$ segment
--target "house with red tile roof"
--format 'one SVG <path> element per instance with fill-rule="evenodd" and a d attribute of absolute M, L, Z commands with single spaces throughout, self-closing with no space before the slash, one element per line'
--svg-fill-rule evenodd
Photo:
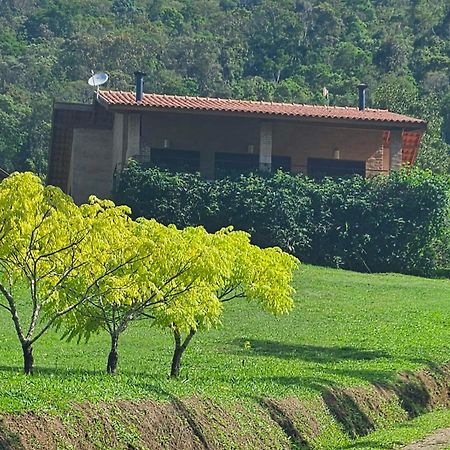
<path fill-rule="evenodd" d="M 236 172 L 284 170 L 296 173 L 300 172 L 316 177 L 357 174 L 368 176 L 395 170 L 405 163 L 414 163 L 426 123 L 422 120 L 384 110 L 365 108 L 364 91 L 360 89 L 359 107 L 339 107 L 167 95 L 143 93 L 143 81 L 137 83 L 136 92 L 99 91 L 92 105 L 54 103 L 52 138 L 49 156 L 48 183 L 58 186 L 73 196 L 76 202 L 84 202 L 91 194 L 110 198 L 115 174 L 122 169 L 130 158 L 146 163 L 178 171 L 199 172 L 208 179 Z"/>

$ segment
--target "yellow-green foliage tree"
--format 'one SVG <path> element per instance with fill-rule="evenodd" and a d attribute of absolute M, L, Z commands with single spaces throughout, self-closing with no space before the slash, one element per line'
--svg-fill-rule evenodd
<path fill-rule="evenodd" d="M 83 290 L 90 292 L 83 301 L 67 315 L 54 323 L 58 327 L 65 323 L 65 335 L 69 340 L 76 336 L 88 340 L 91 334 L 98 331 L 99 327 L 105 328 L 111 336 L 111 348 L 108 359 L 107 369 L 108 373 L 114 373 L 117 365 L 118 355 L 117 351 L 119 335 L 125 330 L 122 313 L 137 295 L 142 271 L 140 267 L 146 251 L 135 230 L 137 225 L 129 216 L 130 210 L 125 206 L 115 206 L 113 202 L 106 200 L 100 200 L 92 196 L 87 204 L 80 206 L 84 218 L 93 224 L 89 235 L 89 239 L 84 246 L 92 257 L 89 264 L 83 272 L 83 276 L 80 282 L 83 286 Z M 129 311 L 130 320 L 135 316 Z"/>
<path fill-rule="evenodd" d="M 91 197 L 89 204 L 79 207 L 58 188 L 43 185 L 40 179 L 31 173 L 13 174 L 0 184 L 0 306 L 9 313 L 23 352 L 25 374 L 33 373 L 33 344 L 44 335 L 51 326 L 64 326 L 67 337 L 89 338 L 92 333 L 106 328 L 111 338 L 111 347 L 108 358 L 107 371 L 114 374 L 117 367 L 119 338 L 131 321 L 142 318 L 152 319 L 154 324 L 173 331 L 175 345 L 171 375 L 178 376 L 182 354 L 196 332 L 219 324 L 224 302 L 243 297 L 260 304 L 265 310 L 277 314 L 289 311 L 293 307 L 291 281 L 297 260 L 278 249 L 261 249 L 251 244 L 246 233 L 224 229 L 214 234 L 208 233 L 201 227 L 190 227 L 182 230 L 145 219 L 134 221 L 129 217 L 129 208 L 115 206 L 112 202 Z"/>
<path fill-rule="evenodd" d="M 278 248 L 270 248 L 262 249 L 250 243 L 250 237 L 247 233 L 240 231 L 234 231 L 230 228 L 222 230 L 215 234 L 215 245 L 227 266 L 227 270 L 222 270 L 209 286 L 209 294 L 217 305 L 214 317 L 206 316 L 200 304 L 192 310 L 188 322 L 182 314 L 173 314 L 171 308 L 162 309 L 159 313 L 160 317 L 157 323 L 161 326 L 170 326 L 174 337 L 174 350 L 171 367 L 171 377 L 178 377 L 181 364 L 181 357 L 197 331 L 208 329 L 213 325 L 220 325 L 220 317 L 223 311 L 223 304 L 232 300 L 243 299 L 255 303 L 264 310 L 273 314 L 283 314 L 289 312 L 294 306 L 292 297 L 294 292 L 292 285 L 293 272 L 298 267 L 298 259 L 282 251 Z"/>
<path fill-rule="evenodd" d="M 24 361 L 24 372 L 29 375 L 33 370 L 33 344 L 40 339 L 56 320 L 76 307 L 84 299 L 79 294 L 79 274 L 87 263 L 85 256 L 80 249 L 89 233 L 89 228 L 83 218 L 79 209 L 70 198 L 59 189 L 51 186 L 44 187 L 39 178 L 31 173 L 12 174 L 0 184 L 0 294 L 0 306 L 9 313 L 17 336 L 22 348 Z"/>

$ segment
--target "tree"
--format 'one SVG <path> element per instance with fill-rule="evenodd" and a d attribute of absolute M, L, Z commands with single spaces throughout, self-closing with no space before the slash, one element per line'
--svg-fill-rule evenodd
<path fill-rule="evenodd" d="M 413 78 L 409 76 L 403 76 L 393 73 L 388 73 L 380 81 L 373 95 L 374 105 L 378 108 L 383 108 L 402 114 L 413 114 L 418 105 L 419 98 L 417 85 Z"/>
<path fill-rule="evenodd" d="M 107 364 L 107 373 L 114 373 L 117 367 L 118 355 L 118 342 L 120 334 L 125 330 L 127 324 L 121 314 L 138 290 L 139 272 L 139 263 L 142 259 L 142 247 L 134 231 L 135 224 L 129 217 L 130 209 L 125 206 L 115 206 L 113 202 L 106 200 L 100 200 L 93 196 L 89 200 L 89 204 L 81 206 L 84 217 L 92 220 L 95 224 L 90 233 L 93 257 L 90 266 L 84 271 L 82 283 L 89 292 L 85 302 L 71 312 L 66 318 L 62 317 L 55 325 L 59 328 L 62 323 L 71 323 L 66 329 L 65 335 L 70 341 L 74 336 L 83 337 L 88 340 L 91 334 L 97 331 L 101 324 L 109 332 L 111 339 L 111 346 Z"/>
<path fill-rule="evenodd" d="M 254 8 L 248 28 L 248 41 L 250 56 L 247 62 L 247 74 L 255 76 L 261 75 L 278 83 L 283 78 L 292 74 L 292 70 L 302 53 L 302 45 L 306 32 L 303 22 L 297 18 L 296 14 L 292 7 L 292 2 L 284 1 L 264 0 Z M 258 30 L 257 34 L 253 30 Z"/>
<path fill-rule="evenodd" d="M 44 187 L 38 177 L 30 173 L 15 173 L 0 184 L 0 291 L 3 297 L 0 301 L 0 306 L 10 314 L 18 338 L 22 348 L 24 361 L 24 372 L 30 375 L 33 371 L 33 344 L 42 337 L 55 321 L 75 308 L 84 298 L 79 295 L 78 282 L 78 274 L 87 262 L 80 249 L 89 232 L 89 228 L 83 219 L 79 209 L 70 198 L 59 189 L 51 186 Z M 25 307 L 21 308 L 22 291 L 18 287 L 26 289 Z"/>
<path fill-rule="evenodd" d="M 2 132 L 0 136 L 0 158 L 2 162 L 2 166 L 7 170 L 13 170 L 17 156 L 20 152 L 22 147 L 26 140 L 26 132 L 23 128 L 22 124 L 30 113 L 30 108 L 17 101 L 9 95 L 0 94 L 0 127 Z"/>
<path fill-rule="evenodd" d="M 298 259 L 282 251 L 278 248 L 270 248 L 262 249 L 250 243 L 250 237 L 246 232 L 234 231 L 230 228 L 222 230 L 215 234 L 216 243 L 228 266 L 228 270 L 222 270 L 219 275 L 209 286 L 211 290 L 209 294 L 214 300 L 220 302 L 221 308 L 216 308 L 214 317 L 206 315 L 201 307 L 190 312 L 190 320 L 186 322 L 185 317 L 165 317 L 168 312 L 163 309 L 158 312 L 163 316 L 157 319 L 157 324 L 161 326 L 167 325 L 171 328 L 174 338 L 174 350 L 171 366 L 171 377 L 178 377 L 180 370 L 182 356 L 197 331 L 208 329 L 212 326 L 220 324 L 220 316 L 223 311 L 223 304 L 233 300 L 242 299 L 258 304 L 262 309 L 273 314 L 281 314 L 289 312 L 294 306 L 292 295 L 294 291 L 291 285 L 293 273 L 298 264 Z"/>
<path fill-rule="evenodd" d="M 137 8 L 136 7 L 134 0 L 114 0 L 111 8 L 113 13 L 117 16 L 121 18 L 121 20 L 126 20 L 129 18 L 126 16 L 132 16 L 132 14 L 136 13 Z"/>

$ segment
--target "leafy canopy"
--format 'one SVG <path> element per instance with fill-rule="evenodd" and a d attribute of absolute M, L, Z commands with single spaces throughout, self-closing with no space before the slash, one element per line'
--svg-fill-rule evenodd
<path fill-rule="evenodd" d="M 47 314 L 64 310 L 75 300 L 80 272 L 88 262 L 85 255 L 81 250 L 81 245 L 88 235 L 90 226 L 84 219 L 79 209 L 70 198 L 59 189 L 51 186 L 44 186 L 38 177 L 30 173 L 14 174 L 0 183 L 0 279 L 3 286 L 10 292 L 18 285 L 26 286 L 30 293 L 31 299 L 39 310 L 42 306 Z"/>

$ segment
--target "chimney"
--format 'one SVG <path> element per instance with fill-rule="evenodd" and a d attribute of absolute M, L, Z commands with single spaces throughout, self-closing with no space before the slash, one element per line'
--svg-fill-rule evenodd
<path fill-rule="evenodd" d="M 365 92 L 368 86 L 364 83 L 362 83 L 358 85 L 359 97 L 359 110 L 361 111 L 365 110 L 366 104 L 365 105 L 366 101 Z"/>
<path fill-rule="evenodd" d="M 142 72 L 137 71 L 133 74 L 135 75 L 136 85 L 136 102 L 140 103 L 143 99 L 144 91 L 144 78 L 146 74 Z"/>

